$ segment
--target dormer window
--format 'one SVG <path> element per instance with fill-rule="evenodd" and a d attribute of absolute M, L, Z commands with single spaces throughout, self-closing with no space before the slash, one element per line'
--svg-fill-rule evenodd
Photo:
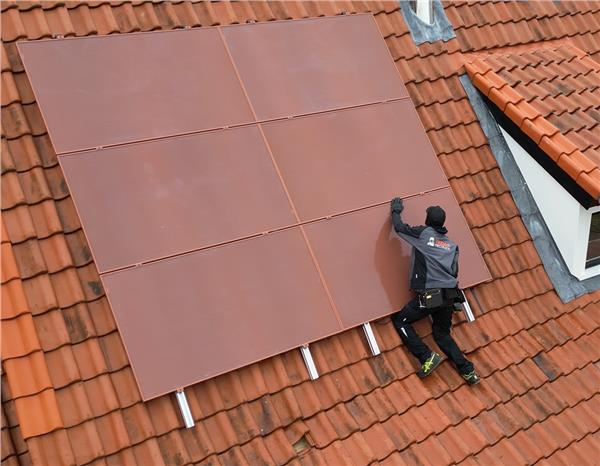
<path fill-rule="evenodd" d="M 589 233 L 587 245 L 586 261 L 585 265 L 586 269 L 591 269 L 600 266 L 600 211 L 596 211 L 590 216 Z"/>

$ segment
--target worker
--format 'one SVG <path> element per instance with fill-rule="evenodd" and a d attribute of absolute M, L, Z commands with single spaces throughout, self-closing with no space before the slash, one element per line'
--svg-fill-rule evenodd
<path fill-rule="evenodd" d="M 404 308 L 392 316 L 393 323 L 400 337 L 411 353 L 419 360 L 421 367 L 417 374 L 421 378 L 428 376 L 436 369 L 442 360 L 441 356 L 426 345 L 410 324 L 429 315 L 432 317 L 432 331 L 434 340 L 441 350 L 450 358 L 465 381 L 472 385 L 479 383 L 480 379 L 471 362 L 467 360 L 450 334 L 453 313 L 455 306 L 460 309 L 459 303 L 465 300 L 458 286 L 458 246 L 446 236 L 447 230 L 444 226 L 446 215 L 444 210 L 438 206 L 430 206 L 426 211 L 425 226 L 410 226 L 402 221 L 403 201 L 399 198 L 394 198 L 391 202 L 391 217 L 394 230 L 404 240 L 413 245 L 410 276 L 410 289 L 416 293 L 416 297 L 407 303 Z"/>

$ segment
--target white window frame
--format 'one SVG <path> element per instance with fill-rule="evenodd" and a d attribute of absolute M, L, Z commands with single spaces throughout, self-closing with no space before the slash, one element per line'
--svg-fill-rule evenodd
<path fill-rule="evenodd" d="M 501 131 L 517 165 L 558 248 L 566 265 L 573 276 L 580 280 L 584 280 L 600 274 L 600 265 L 585 268 L 592 214 L 600 211 L 600 206 L 586 209 L 559 183 L 511 136 L 499 125 Z"/>
<path fill-rule="evenodd" d="M 582 244 L 583 252 L 583 266 L 586 271 L 582 274 L 583 278 L 581 279 L 590 278 L 600 274 L 600 264 L 585 269 L 585 264 L 587 255 L 587 251 L 589 246 L 589 238 L 591 227 L 591 220 L 594 213 L 600 212 L 600 206 L 588 209 L 585 217 L 582 222 L 582 230 L 585 235 L 585 242 L 579 244 Z"/>
<path fill-rule="evenodd" d="M 434 22 L 434 18 L 433 5 L 432 0 L 415 0 L 415 6 L 414 10 L 418 18 L 422 21 L 428 25 L 432 25 Z"/>

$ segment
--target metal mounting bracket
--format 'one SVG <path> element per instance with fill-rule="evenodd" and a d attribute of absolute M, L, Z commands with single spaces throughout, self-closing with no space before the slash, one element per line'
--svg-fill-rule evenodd
<path fill-rule="evenodd" d="M 316 380 L 319 376 L 318 372 L 308 345 L 303 345 L 300 349 L 302 356 L 309 373 L 311 380 Z"/>
<path fill-rule="evenodd" d="M 371 326 L 369 322 L 362 325 L 369 347 L 373 356 L 378 356 L 381 352 L 377 342 L 373 331 Z"/>
<path fill-rule="evenodd" d="M 472 322 L 476 319 L 469 304 L 467 300 L 464 300 L 466 301 L 462 304 L 463 310 L 468 322 Z"/>
<path fill-rule="evenodd" d="M 179 406 L 184 422 L 186 428 L 191 428 L 195 426 L 195 423 L 189 406 L 187 400 L 185 393 L 183 389 L 176 390 L 176 396 Z"/>

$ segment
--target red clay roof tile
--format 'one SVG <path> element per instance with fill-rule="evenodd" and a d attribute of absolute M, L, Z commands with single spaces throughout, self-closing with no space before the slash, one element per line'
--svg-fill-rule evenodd
<path fill-rule="evenodd" d="M 531 138 L 540 145 L 541 149 L 551 158 L 574 180 L 596 199 L 600 191 L 600 184 L 588 177 L 583 177 L 581 173 L 590 173 L 598 164 L 583 156 L 582 152 L 590 147 L 589 142 L 595 140 L 587 134 L 583 135 L 589 125 L 593 126 L 597 123 L 581 111 L 579 107 L 572 107 L 570 93 L 574 90 L 583 90 L 597 87 L 599 80 L 588 81 L 587 76 L 598 67 L 582 50 L 570 46 L 557 49 L 539 49 L 535 54 L 543 60 L 533 59 L 533 55 L 525 53 L 503 57 L 511 59 L 520 66 L 515 70 L 501 72 L 506 82 L 492 71 L 482 74 L 478 73 L 475 66 L 467 64 L 466 68 L 476 86 L 493 100 L 496 105 Z M 505 102 L 516 98 L 520 95 L 526 97 L 531 104 L 522 104 L 532 109 L 529 118 L 510 105 L 505 108 Z M 539 85 L 558 98 L 542 99 L 546 94 L 536 83 L 528 82 L 512 87 L 517 82 L 511 81 L 511 75 L 519 76 L 526 70 L 528 76 L 536 78 Z M 490 55 L 489 59 L 477 60 L 479 67 L 494 65 L 496 73 L 501 69 L 494 57 Z M 590 100 L 596 107 L 600 107 L 600 102 L 595 97 Z M 536 111 L 543 111 L 545 116 L 534 117 Z M 574 78 L 572 73 L 581 73 Z M 560 113 L 566 108 L 569 113 Z M 500 90 L 489 90 L 495 87 Z"/>
<path fill-rule="evenodd" d="M 29 354 L 35 351 L 41 350 L 40 344 L 33 321 L 32 317 L 30 313 L 25 313 L 15 318 L 2 321 L 3 336 L 2 341 L 2 357 L 4 361 L 13 358 L 18 358 Z"/>
<path fill-rule="evenodd" d="M 8 376 L 8 380 L 12 396 L 15 398 L 36 394 L 52 386 L 43 351 L 36 351 L 25 356 L 4 360 L 4 368 Z"/>
<path fill-rule="evenodd" d="M 20 428 L 23 438 L 27 439 L 62 427 L 63 424 L 59 410 L 55 393 L 53 389 L 47 389 L 33 395 L 21 397 L 15 400 L 15 407 L 21 420 Z"/>
<path fill-rule="evenodd" d="M 52 386 L 57 389 L 68 385 L 73 382 L 81 380 L 81 376 L 76 363 L 73 352 L 70 346 L 66 345 L 52 351 L 45 353 L 46 360 L 48 365 L 50 377 L 52 381 Z"/>
<path fill-rule="evenodd" d="M 339 438 L 345 438 L 359 429 L 357 422 L 348 410 L 345 404 L 340 404 L 325 412 L 326 414 L 337 433 Z"/>
<path fill-rule="evenodd" d="M 65 427 L 69 427 L 77 425 L 93 417 L 91 405 L 95 402 L 89 399 L 85 390 L 83 382 L 77 382 L 55 391 L 58 404 L 62 407 L 62 417 Z"/>
<path fill-rule="evenodd" d="M 29 307 L 24 292 L 21 280 L 12 280 L 6 283 L 3 283 L 1 288 L 2 294 L 1 300 L 2 302 L 2 320 L 14 318 L 28 311 Z"/>

